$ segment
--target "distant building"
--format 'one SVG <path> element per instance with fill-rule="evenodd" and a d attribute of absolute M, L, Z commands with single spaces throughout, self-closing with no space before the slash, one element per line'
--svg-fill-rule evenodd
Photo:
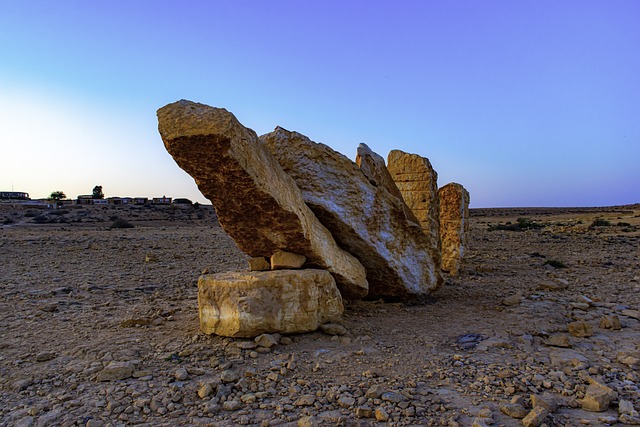
<path fill-rule="evenodd" d="M 133 198 L 129 197 L 110 197 L 107 199 L 109 204 L 118 205 L 124 205 L 131 204 Z"/>
<path fill-rule="evenodd" d="M 29 194 L 24 192 L 4 191 L 0 193 L 0 199 L 7 200 L 30 200 Z"/>
<path fill-rule="evenodd" d="M 108 205 L 109 203 L 110 202 L 106 199 L 93 199 L 93 200 L 92 204 L 97 205 Z"/>
<path fill-rule="evenodd" d="M 146 197 L 137 197 L 133 198 L 133 204 L 138 205 L 142 205 L 147 204 L 149 199 Z"/>
<path fill-rule="evenodd" d="M 88 205 L 93 204 L 93 195 L 80 195 L 78 196 L 77 197 L 77 204 L 83 204 Z"/>
<path fill-rule="evenodd" d="M 152 201 L 153 204 L 162 205 L 170 205 L 172 201 L 172 198 L 164 196 L 160 198 L 153 198 Z"/>

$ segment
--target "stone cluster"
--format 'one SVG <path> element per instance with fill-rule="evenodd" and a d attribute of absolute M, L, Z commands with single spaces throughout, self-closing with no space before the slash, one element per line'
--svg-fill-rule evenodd
<path fill-rule="evenodd" d="M 201 328 L 204 332 L 233 337 L 249 337 L 272 332 L 306 332 L 339 318 L 342 312 L 342 298 L 355 299 L 415 300 L 423 298 L 442 284 L 441 270 L 457 275 L 463 253 L 468 213 L 468 192 L 457 183 L 443 187 L 440 201 L 436 174 L 427 158 L 397 150 L 390 152 L 387 167 L 383 159 L 363 144 L 359 146 L 355 163 L 324 144 L 314 142 L 304 135 L 278 127 L 271 133 L 258 137 L 254 131 L 245 127 L 227 110 L 182 100 L 158 109 L 159 131 L 166 148 L 180 167 L 194 178 L 199 189 L 214 205 L 220 224 L 242 251 L 249 255 L 249 272 L 206 275 L 199 279 L 199 307 Z"/>

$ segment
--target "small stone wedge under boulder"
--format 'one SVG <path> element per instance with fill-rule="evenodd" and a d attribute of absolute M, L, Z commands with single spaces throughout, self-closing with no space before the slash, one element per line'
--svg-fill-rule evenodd
<path fill-rule="evenodd" d="M 301 189 L 304 200 L 318 218 L 332 233 L 339 245 L 355 256 L 366 267 L 370 298 L 382 297 L 392 299 L 410 299 L 426 295 L 441 285 L 440 266 L 440 254 L 436 250 L 438 244 L 418 226 L 407 218 L 405 203 L 382 186 L 374 186 L 354 162 L 323 144 L 315 143 L 302 134 L 278 127 L 272 132 L 259 138 Z"/>
<path fill-rule="evenodd" d="M 324 270 L 306 269 L 304 270 L 281 270 L 258 272 L 231 272 L 200 276 L 198 284 L 198 300 L 200 328 L 204 333 L 232 337 L 255 337 L 264 333 L 300 333 L 314 331 L 322 324 L 334 322 L 340 319 L 344 309 L 340 293 L 331 274 Z"/>
<path fill-rule="evenodd" d="M 210 200 L 215 208 L 221 226 L 233 238 L 240 249 L 252 257 L 271 257 L 277 249 L 306 256 L 306 267 L 326 269 L 333 274 L 341 290 L 346 297 L 357 298 L 365 296 L 369 292 L 365 269 L 357 259 L 339 247 L 331 234 L 318 220 L 304 202 L 300 190 L 269 152 L 260 144 L 254 131 L 245 127 L 227 110 L 185 100 L 181 100 L 158 109 L 158 128 L 165 146 L 178 165 L 194 178 L 202 194 Z"/>
<path fill-rule="evenodd" d="M 458 276 L 462 258 L 464 257 L 469 229 L 469 193 L 461 184 L 455 183 L 450 183 L 438 189 L 441 247 L 442 245 L 442 270 L 454 277 Z"/>

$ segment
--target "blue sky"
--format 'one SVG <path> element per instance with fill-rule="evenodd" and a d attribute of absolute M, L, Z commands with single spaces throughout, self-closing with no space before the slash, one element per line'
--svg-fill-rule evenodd
<path fill-rule="evenodd" d="M 101 184 L 107 196 L 174 196 L 204 202 L 192 179 L 178 167 L 164 149 L 157 131 L 156 109 L 182 98 L 229 109 L 246 126 L 263 135 L 279 125 L 329 145 L 353 159 L 358 144 L 364 142 L 384 157 L 392 148 L 427 156 L 439 174 L 438 183 L 459 182 L 471 191 L 471 207 L 512 206 L 599 206 L 640 202 L 640 2 L 634 1 L 304 1 L 42 1 L 0 0 L 0 190 L 28 191 L 32 197 L 43 197 L 58 189 L 75 198 Z"/>

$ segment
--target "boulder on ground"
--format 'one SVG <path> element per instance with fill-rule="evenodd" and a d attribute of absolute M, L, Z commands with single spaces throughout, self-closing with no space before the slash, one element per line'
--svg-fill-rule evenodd
<path fill-rule="evenodd" d="M 462 185 L 455 183 L 450 183 L 438 189 L 440 233 L 442 252 L 442 270 L 447 272 L 455 277 L 458 275 L 461 263 L 466 247 L 467 238 L 469 230 L 469 204 L 470 198 L 469 193 Z"/>
<path fill-rule="evenodd" d="M 307 269 L 303 270 L 281 270 L 258 272 L 231 272 L 200 276 L 198 284 L 198 300 L 200 328 L 204 333 L 232 337 L 254 337 L 267 333 L 298 333 L 314 331 L 322 324 L 337 321 L 343 313 L 342 299 L 331 274 L 324 270 Z"/>
<path fill-rule="evenodd" d="M 243 251 L 253 257 L 269 257 L 278 249 L 307 256 L 307 266 L 326 269 L 333 274 L 341 290 L 349 297 L 361 297 L 367 294 L 368 288 L 364 267 L 351 255 L 338 247 L 330 232 L 323 226 L 305 204 L 300 191 L 293 180 L 287 175 L 269 152 L 260 144 L 254 131 L 245 127 L 227 110 L 182 100 L 158 109 L 159 130 L 166 148 L 180 167 L 194 178 L 201 192 L 212 202 L 221 225 Z"/>
<path fill-rule="evenodd" d="M 305 201 L 324 225 L 331 231 L 339 245 L 357 257 L 366 268 L 371 298 L 384 297 L 402 299 L 425 295 L 441 284 L 439 256 L 435 251 L 436 246 L 420 228 L 406 218 L 404 201 L 389 193 L 384 186 L 375 187 L 354 162 L 323 144 L 315 143 L 302 134 L 277 127 L 275 131 L 260 137 L 265 146 L 273 153 L 284 169 L 295 181 L 301 190 Z"/>

